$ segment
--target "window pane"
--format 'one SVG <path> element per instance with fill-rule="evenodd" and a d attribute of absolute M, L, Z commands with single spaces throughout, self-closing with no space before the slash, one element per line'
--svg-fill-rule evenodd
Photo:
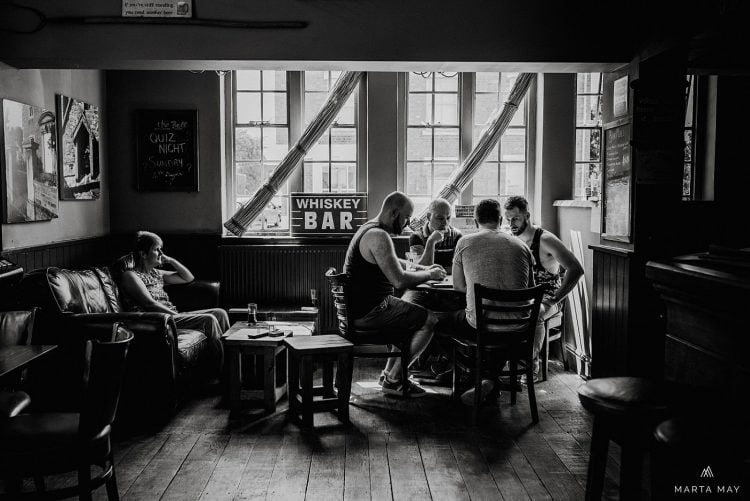
<path fill-rule="evenodd" d="M 261 129 L 258 127 L 235 128 L 235 159 L 239 161 L 245 161 L 250 160 L 259 161 L 262 159 L 261 140 Z"/>
<path fill-rule="evenodd" d="M 331 140 L 331 159 L 341 161 L 356 161 L 357 157 L 356 146 L 356 129 L 352 128 L 330 128 Z"/>
<path fill-rule="evenodd" d="M 321 161 L 329 161 L 329 132 L 325 132 L 321 137 L 310 150 L 307 154 L 305 158 L 306 160 Z"/>
<path fill-rule="evenodd" d="M 683 197 L 691 197 L 692 165 L 689 163 L 685 163 L 683 173 L 683 187 L 682 191 Z"/>
<path fill-rule="evenodd" d="M 455 163 L 450 163 L 446 164 L 440 163 L 435 163 L 433 173 L 433 196 L 437 196 L 457 166 Z"/>
<path fill-rule="evenodd" d="M 279 161 L 283 159 L 288 152 L 288 129 L 280 127 L 265 127 L 263 130 L 263 148 L 264 160 L 274 160 Z"/>
<path fill-rule="evenodd" d="M 512 126 L 525 126 L 526 120 L 526 99 L 525 96 L 519 105 L 518 109 L 515 112 L 511 121 L 509 125 Z"/>
<path fill-rule="evenodd" d="M 486 127 L 485 125 L 479 125 L 474 127 L 473 147 L 477 145 L 482 133 Z M 498 161 L 498 147 L 497 145 L 491 149 L 490 152 L 485 160 L 488 161 Z"/>
<path fill-rule="evenodd" d="M 286 91 L 286 71 L 267 71 L 262 71 L 263 89 L 264 91 L 275 90 Z"/>
<path fill-rule="evenodd" d="M 525 161 L 525 129 L 507 129 L 501 138 L 501 143 L 500 148 L 502 161 Z"/>
<path fill-rule="evenodd" d="M 515 82 L 518 76 L 518 73 L 503 72 L 500 76 L 500 89 L 502 102 L 506 101 Z"/>
<path fill-rule="evenodd" d="M 580 162 L 583 161 L 599 161 L 600 145 L 600 129 L 576 129 L 576 151 L 575 160 Z"/>
<path fill-rule="evenodd" d="M 309 124 L 312 120 L 320 111 L 327 97 L 327 93 L 311 92 L 307 92 L 305 95 L 305 124 Z"/>
<path fill-rule="evenodd" d="M 331 164 L 331 191 L 338 192 L 352 192 L 356 191 L 356 164 L 352 163 L 337 164 Z"/>
<path fill-rule="evenodd" d="M 235 162 L 235 192 L 238 197 L 251 197 L 260 187 L 264 181 L 261 164 L 258 162 Z"/>
<path fill-rule="evenodd" d="M 354 93 L 347 101 L 337 116 L 335 122 L 341 125 L 355 125 L 355 112 L 356 96 Z"/>
<path fill-rule="evenodd" d="M 406 192 L 410 195 L 422 195 L 431 196 L 431 163 L 424 163 L 408 162 L 406 168 Z"/>
<path fill-rule="evenodd" d="M 435 125 L 458 125 L 458 99 L 456 94 L 434 94 L 435 104 Z"/>
<path fill-rule="evenodd" d="M 432 129 L 426 128 L 413 128 L 411 127 L 407 129 L 407 160 L 430 160 L 432 157 Z"/>
<path fill-rule="evenodd" d="M 265 220 L 265 228 L 271 230 L 284 230 L 289 228 L 289 201 L 288 197 L 278 196 L 273 198 L 266 208 L 263 213 L 263 217 Z"/>
<path fill-rule="evenodd" d="M 408 88 L 409 92 L 426 91 L 432 91 L 432 79 L 429 77 L 426 78 L 421 75 L 416 73 L 410 72 L 409 75 Z"/>
<path fill-rule="evenodd" d="M 521 163 L 502 163 L 500 169 L 500 195 L 523 195 L 525 192 L 525 164 Z"/>
<path fill-rule="evenodd" d="M 459 79 L 458 74 L 452 72 L 443 74 L 439 73 L 434 73 L 434 79 L 435 91 L 444 92 L 458 92 L 458 83 Z"/>
<path fill-rule="evenodd" d="M 432 199 L 431 197 L 410 196 L 411 199 L 414 205 L 414 215 L 418 214 L 424 209 L 428 207 L 428 205 Z"/>
<path fill-rule="evenodd" d="M 287 124 L 287 104 L 286 93 L 281 93 L 275 92 L 267 93 L 263 92 L 263 120 L 273 124 Z"/>
<path fill-rule="evenodd" d="M 600 73 L 578 73 L 577 76 L 577 94 L 597 94 L 599 90 Z"/>
<path fill-rule="evenodd" d="M 476 74 L 476 81 L 475 88 L 476 92 L 491 92 L 496 94 L 499 89 L 499 74 L 494 72 L 480 72 Z"/>
<path fill-rule="evenodd" d="M 250 122 L 258 122 L 262 120 L 260 103 L 261 95 L 260 93 L 244 93 L 237 93 L 236 105 L 237 123 L 242 124 L 246 124 Z"/>
<path fill-rule="evenodd" d="M 236 71 L 236 80 L 237 90 L 260 90 L 260 71 L 254 70 L 247 70 L 243 71 Z"/>
<path fill-rule="evenodd" d="M 408 99 L 408 125 L 421 125 L 432 122 L 432 96 L 428 94 L 409 94 Z"/>
<path fill-rule="evenodd" d="M 435 145 L 435 153 L 434 160 L 449 160 L 458 161 L 459 155 L 459 128 L 448 128 L 446 129 L 439 128 L 434 129 Z"/>
<path fill-rule="evenodd" d="M 692 140 L 693 134 L 692 130 L 684 130 L 684 162 L 692 162 Z"/>
<path fill-rule="evenodd" d="M 600 100 L 599 96 L 577 96 L 576 119 L 576 126 L 599 126 L 601 122 L 600 107 Z"/>
<path fill-rule="evenodd" d="M 328 92 L 328 71 L 307 71 L 304 73 L 305 85 L 305 89 L 309 91 L 314 90 Z"/>
<path fill-rule="evenodd" d="M 493 197 L 497 195 L 498 181 L 498 164 L 490 162 L 484 162 L 478 170 L 473 179 L 473 192 L 475 196 L 480 196 L 484 198 L 489 197 Z"/>
<path fill-rule="evenodd" d="M 312 193 L 325 192 L 329 191 L 329 163 L 305 162 L 304 167 L 304 188 L 305 192 Z"/>
<path fill-rule="evenodd" d="M 479 125 L 487 125 L 491 116 L 497 109 L 499 107 L 497 94 L 476 94 L 475 99 L 474 124 Z"/>

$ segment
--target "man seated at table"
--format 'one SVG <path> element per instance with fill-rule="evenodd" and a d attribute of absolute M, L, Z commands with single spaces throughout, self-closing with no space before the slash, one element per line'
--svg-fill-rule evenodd
<path fill-rule="evenodd" d="M 562 307 L 562 301 L 576 285 L 583 274 L 583 269 L 579 261 L 554 234 L 531 223 L 527 200 L 519 195 L 508 198 L 504 206 L 506 218 L 511 228 L 511 232 L 525 243 L 531 250 L 534 260 L 533 270 L 536 284 L 543 284 L 545 288 L 544 296 L 535 333 L 533 349 L 534 363 L 534 382 L 537 382 L 539 370 L 539 353 L 544 342 L 545 329 L 544 322 L 561 311 Z M 566 272 L 561 280 L 561 266 Z"/>
<path fill-rule="evenodd" d="M 428 266 L 417 264 L 415 271 L 407 271 L 407 261 L 398 259 L 390 235 L 399 235 L 407 225 L 414 209 L 412 201 L 401 192 L 393 192 L 387 196 L 377 217 L 361 226 L 350 242 L 345 259 L 344 270 L 349 276 L 350 291 L 348 307 L 355 327 L 363 329 L 400 330 L 411 332 L 411 363 L 419 356 L 431 340 L 436 317 L 425 308 L 402 300 L 393 296 L 394 288 L 407 288 L 431 280 L 441 280 L 447 275 L 441 266 L 435 264 Z M 400 357 L 389 358 L 381 377 L 381 385 L 385 394 L 402 395 L 403 385 L 408 385 L 408 394 L 412 397 L 422 396 L 426 391 L 411 381 L 402 381 Z"/>
<path fill-rule="evenodd" d="M 454 289 L 466 292 L 466 308 L 456 313 L 444 332 L 449 335 L 471 339 L 476 339 L 476 317 L 474 287 L 476 283 L 495 289 L 522 289 L 534 286 L 533 263 L 530 249 L 519 240 L 500 231 L 501 215 L 501 206 L 498 201 L 490 199 L 481 200 L 475 207 L 474 216 L 479 232 L 463 237 L 456 247 L 452 270 Z M 464 393 L 461 398 L 464 403 L 473 403 L 473 388 Z M 492 388 L 492 381 L 485 381 L 482 385 L 484 398 Z"/>

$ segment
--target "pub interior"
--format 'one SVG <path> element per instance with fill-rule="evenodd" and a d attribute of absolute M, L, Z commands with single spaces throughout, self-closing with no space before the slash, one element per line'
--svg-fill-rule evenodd
<path fill-rule="evenodd" d="M 668 5 L 423 0 L 366 2 L 331 0 L 45 2 L 18 0 L 0 4 L 0 91 L 3 131 L 0 290 L 0 499 L 20 499 L 41 489 L 68 497 L 122 499 L 665 499 L 695 496 L 747 497 L 750 473 L 745 397 L 750 379 L 748 328 L 741 313 L 750 299 L 750 234 L 745 197 L 750 178 L 742 120 L 750 115 L 748 41 L 748 4 L 738 1 Z M 439 195 L 453 204 L 452 225 L 468 236 L 476 231 L 473 209 L 482 199 L 527 198 L 532 223 L 557 236 L 583 266 L 583 278 L 563 303 L 559 343 L 549 342 L 548 377 L 528 386 L 515 384 L 515 374 L 480 408 L 451 399 L 451 384 L 424 384 L 426 398 L 403 398 L 381 392 L 380 362 L 338 336 L 351 330 L 330 267 L 341 273 L 353 232 L 397 189 L 412 199 L 415 221 Z M 225 362 L 218 375 L 208 370 L 209 336 L 158 312 L 124 313 L 122 284 L 134 235 L 142 229 L 159 234 L 166 255 L 159 263 L 180 262 L 197 280 L 166 288 L 180 312 L 222 307 L 233 326 L 221 341 Z M 443 190 L 467 166 L 499 115 L 509 118 L 466 184 Z M 256 305 L 258 321 L 281 336 L 246 340 L 249 303 Z M 391 239 L 402 260 L 416 226 Z M 94 464 L 103 481 L 93 484 L 76 461 Z M 264 186 L 280 164 L 291 167 L 280 183 Z M 308 379 L 323 383 L 322 402 L 314 401 Z M 112 396 L 120 398 L 114 422 L 105 417 Z M 94 438 L 87 412 L 104 418 Z M 49 438 L 64 440 L 61 450 L 44 449 Z M 509 97 L 528 73 L 518 103 Z M 431 368 L 424 354 L 412 370 Z M 339 105 L 327 121 L 320 110 Z M 335 98 L 350 78 L 341 103 Z"/>

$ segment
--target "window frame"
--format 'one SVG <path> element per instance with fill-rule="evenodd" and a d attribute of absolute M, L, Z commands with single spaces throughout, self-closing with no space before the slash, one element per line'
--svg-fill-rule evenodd
<path fill-rule="evenodd" d="M 236 191 L 236 169 L 234 140 L 235 134 L 237 106 L 236 74 L 237 69 L 222 75 L 221 119 L 222 135 L 224 139 L 222 146 L 225 168 L 222 169 L 224 192 L 222 198 L 224 211 L 223 220 L 230 218 L 239 208 Z M 356 164 L 356 192 L 367 192 L 367 75 L 365 74 L 356 91 L 359 95 L 355 109 L 356 149 L 357 155 Z M 287 86 L 286 91 L 287 99 L 288 143 L 290 148 L 299 139 L 306 126 L 304 120 L 304 71 L 286 71 Z M 304 192 L 304 157 L 287 182 L 289 189 L 287 195 L 277 195 L 288 197 L 295 192 Z M 280 230 L 258 230 L 248 229 L 242 237 L 282 237 L 291 238 L 291 228 Z M 252 69 L 248 71 L 273 71 L 275 70 Z M 231 235 L 224 229 L 224 236 Z"/>
<path fill-rule="evenodd" d="M 461 164 L 468 156 L 472 150 L 474 143 L 473 139 L 476 72 L 459 72 L 458 101 L 459 127 L 459 158 L 457 166 Z M 525 162 L 504 162 L 508 163 L 525 163 L 524 183 L 525 191 L 524 196 L 531 202 L 534 196 L 534 183 L 536 127 L 536 85 L 531 85 L 525 97 L 525 153 Z M 398 118 L 397 189 L 408 194 L 406 190 L 408 111 L 408 72 L 399 72 L 397 92 L 399 105 Z M 474 181 L 472 180 L 464 189 L 453 204 L 473 205 Z M 498 157 L 498 166 L 502 163 Z M 498 188 L 500 174 L 498 170 Z M 503 73 L 499 71 L 491 73 Z"/>
<path fill-rule="evenodd" d="M 597 201 L 601 199 L 601 193 L 602 187 L 600 184 L 598 197 L 594 197 L 591 193 L 590 186 L 587 181 L 583 183 L 581 196 L 576 195 L 578 171 L 578 165 L 582 166 L 587 173 L 590 164 L 597 164 L 599 168 L 600 183 L 603 165 L 602 153 L 603 137 L 602 114 L 601 108 L 602 104 L 603 78 L 603 73 L 599 72 L 599 76 L 598 93 L 590 92 L 578 93 L 578 77 L 584 73 L 576 73 L 574 98 L 575 102 L 574 135 L 573 139 L 574 143 L 573 174 L 573 188 L 572 199 L 577 200 L 588 200 Z M 578 160 L 575 156 L 578 152 L 576 147 L 578 132 L 580 130 L 598 131 L 600 144 L 599 151 L 599 158 L 597 161 L 587 160 Z M 598 106 L 599 124 L 594 126 L 578 125 L 578 105 L 579 97 L 593 97 L 594 96 L 598 97 Z M 586 188 L 589 188 L 589 195 L 586 195 Z M 598 72 L 586 72 L 589 74 Z"/>

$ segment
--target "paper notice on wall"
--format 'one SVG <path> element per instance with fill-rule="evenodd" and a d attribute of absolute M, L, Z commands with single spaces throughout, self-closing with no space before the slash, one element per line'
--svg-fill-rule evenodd
<path fill-rule="evenodd" d="M 465 234 L 476 232 L 477 230 L 474 220 L 474 205 L 455 205 L 455 216 L 451 221 L 451 225 Z"/>
<path fill-rule="evenodd" d="M 122 17 L 156 17 L 179 18 L 192 18 L 192 0 L 122 0 Z"/>

